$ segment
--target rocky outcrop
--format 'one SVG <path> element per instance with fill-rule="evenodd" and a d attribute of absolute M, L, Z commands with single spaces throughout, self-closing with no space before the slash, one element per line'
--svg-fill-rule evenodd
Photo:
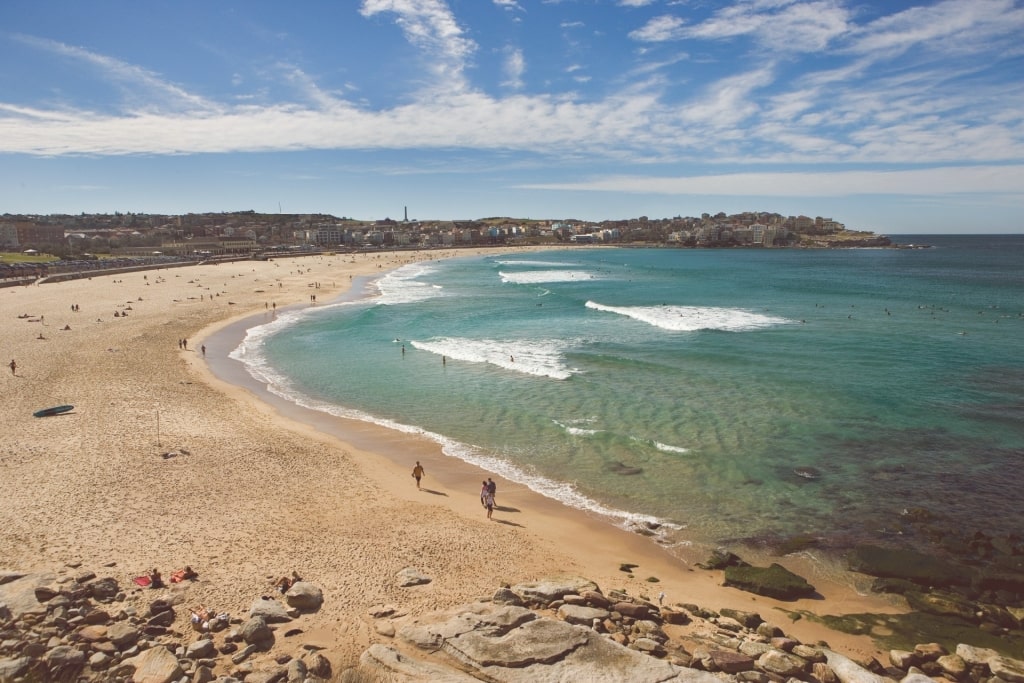
<path fill-rule="evenodd" d="M 264 614 L 280 621 L 302 617 L 296 607 L 285 608 L 274 599 L 259 598 L 254 603 L 254 614 L 245 622 L 227 615 L 192 625 L 189 610 L 180 608 L 181 594 L 170 592 L 149 592 L 130 587 L 131 595 L 112 577 L 98 577 L 89 571 L 79 571 L 74 576 L 0 571 L 0 682 L 9 683 L 59 681 L 110 681 L 144 683 L 209 683 L 213 681 L 326 681 L 332 677 L 332 667 L 325 657 L 296 645 L 292 654 L 281 653 L 280 638 Z M 319 588 L 310 584 L 297 591 L 307 612 L 323 600 Z"/>
<path fill-rule="evenodd" d="M 794 600 L 807 597 L 813 597 L 816 593 L 815 588 L 804 579 L 778 564 L 774 563 L 767 568 L 750 566 L 732 566 L 726 567 L 724 585 L 780 600 Z"/>
<path fill-rule="evenodd" d="M 1024 683 L 1024 664 L 991 650 L 961 646 L 953 656 L 936 643 L 919 644 L 913 651 L 893 651 L 888 668 L 876 661 L 856 662 L 820 644 L 805 644 L 786 636 L 780 628 L 766 622 L 758 613 L 724 609 L 720 614 L 689 604 L 664 607 L 612 590 L 607 596 L 591 581 L 578 577 L 564 577 L 499 589 L 493 599 L 408 619 L 390 645 L 376 644 L 363 653 L 359 666 L 342 674 L 342 681 L 386 680 L 395 682 L 430 681 L 461 683 L 483 680 L 502 683 L 561 681 L 667 681 L 761 683 L 798 680 L 813 683 L 928 683 L 938 677 L 963 683 L 977 683 L 1000 672 L 998 682 Z M 678 623 L 686 624 L 685 646 L 667 633 Z M 667 620 L 666 616 L 686 614 L 686 619 Z M 388 618 L 395 616 L 390 611 L 374 610 Z"/>

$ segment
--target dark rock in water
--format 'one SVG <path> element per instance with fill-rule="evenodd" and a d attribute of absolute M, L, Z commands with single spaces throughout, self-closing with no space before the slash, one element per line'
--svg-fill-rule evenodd
<path fill-rule="evenodd" d="M 906 549 L 891 549 L 868 545 L 854 547 L 847 559 L 850 570 L 885 578 L 902 578 L 923 586 L 971 585 L 975 573 L 970 568 L 957 565 L 932 556 Z"/>
<path fill-rule="evenodd" d="M 977 587 L 983 590 L 1005 591 L 1009 593 L 1013 593 L 1024 594 L 1024 573 L 1019 573 L 1004 571 L 993 570 L 989 569 L 982 572 L 978 577 L 976 583 Z"/>
<path fill-rule="evenodd" d="M 978 621 L 975 605 L 961 596 L 952 593 L 941 591 L 926 593 L 909 593 L 905 596 L 909 604 L 913 609 L 933 615 L 958 618 L 973 624 Z"/>
<path fill-rule="evenodd" d="M 750 592 L 781 600 L 794 600 L 815 595 L 815 588 L 804 579 L 778 564 L 774 562 L 769 568 L 748 566 L 742 567 L 733 566 L 725 568 L 725 578 L 724 585 L 738 588 Z"/>
<path fill-rule="evenodd" d="M 619 462 L 612 462 L 608 468 L 610 472 L 621 475 L 637 475 L 642 473 L 644 469 L 637 467 L 629 466 Z"/>
<path fill-rule="evenodd" d="M 920 590 L 920 586 L 910 581 L 904 579 L 892 578 L 878 578 L 872 583 L 871 590 L 876 593 L 890 593 L 904 595 L 910 592 L 916 592 Z"/>
<path fill-rule="evenodd" d="M 816 480 L 821 478 L 822 472 L 816 468 L 807 466 L 795 467 L 793 471 L 798 477 L 810 480 Z"/>
<path fill-rule="evenodd" d="M 715 549 L 706 562 L 696 564 L 699 568 L 709 570 L 717 570 L 724 569 L 728 567 L 746 567 L 751 565 L 732 552 L 721 549 Z"/>

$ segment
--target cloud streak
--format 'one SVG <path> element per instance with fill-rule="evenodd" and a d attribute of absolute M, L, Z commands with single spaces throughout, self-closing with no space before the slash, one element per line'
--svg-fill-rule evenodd
<path fill-rule="evenodd" d="M 661 52 L 628 65 L 621 76 L 626 86 L 593 96 L 528 88 L 527 54 L 521 46 L 501 51 L 505 94 L 496 94 L 472 82 L 477 44 L 442 0 L 362 0 L 359 16 L 390 20 L 420 53 L 428 82 L 408 101 L 385 107 L 350 101 L 321 85 L 297 64 L 278 64 L 278 74 L 302 99 L 261 105 L 208 100 L 147 69 L 111 57 L 42 38 L 18 36 L 19 42 L 101 73 L 107 82 L 124 86 L 132 95 L 114 112 L 4 102 L 0 93 L 0 153 L 43 156 L 153 154 L 158 155 L 322 149 L 343 150 L 418 149 L 528 152 L 552 159 L 569 156 L 640 163 L 762 164 L 936 164 L 952 166 L 1018 162 L 1024 158 L 1024 84 L 986 79 L 1005 44 L 1024 32 L 1024 13 L 1008 0 L 946 1 L 855 24 L 855 15 L 836 0 L 740 0 L 693 23 L 673 14 L 656 16 L 628 34 L 640 44 L 674 43 Z M 686 86 L 697 65 L 688 56 L 702 47 L 743 38 L 758 56 L 699 85 Z M 953 67 L 933 60 L 951 41 L 967 52 Z M 801 46 L 768 59 L 760 50 L 782 43 L 784 35 Z M 794 75 L 794 61 L 812 51 L 829 51 L 825 68 L 812 58 Z M 574 84 L 583 85 L 574 61 L 563 69 Z M 651 3 L 624 2 L 622 11 L 627 17 Z M 920 55 L 907 65 L 894 59 L 912 50 Z M 502 1 L 494 7 L 515 7 L 516 3 Z"/>
<path fill-rule="evenodd" d="M 686 177 L 616 176 L 575 183 L 546 183 L 522 185 L 522 188 L 564 191 L 621 192 L 645 194 L 779 197 L 792 196 L 840 197 L 862 195 L 909 195 L 928 196 L 977 193 L 1018 195 L 1024 198 L 1024 165 L 955 167 L 892 171 L 842 171 L 826 173 L 787 172 L 783 173 L 740 173 Z"/>

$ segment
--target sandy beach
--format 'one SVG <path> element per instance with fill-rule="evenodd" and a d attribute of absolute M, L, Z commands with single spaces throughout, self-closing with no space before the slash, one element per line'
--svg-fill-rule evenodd
<path fill-rule="evenodd" d="M 433 442 L 300 409 L 270 396 L 226 358 L 248 326 L 263 322 L 285 307 L 320 305 L 346 292 L 352 284 L 412 261 L 468 255 L 464 250 L 299 257 L 155 270 L 0 289 L 0 338 L 4 364 L 16 360 L 16 373 L 4 367 L 0 417 L 0 569 L 58 571 L 74 563 L 123 582 L 156 566 L 165 574 L 191 564 L 200 580 L 169 587 L 185 606 L 201 604 L 239 616 L 282 575 L 295 571 L 324 590 L 323 609 L 304 618 L 306 640 L 318 643 L 337 671 L 354 661 L 369 644 L 386 640 L 374 631 L 367 609 L 387 602 L 414 616 L 492 594 L 499 585 L 573 573 L 634 595 L 666 594 L 666 602 L 755 611 L 805 642 L 823 640 L 851 655 L 879 654 L 870 639 L 835 633 L 807 618 L 792 623 L 783 610 L 830 614 L 899 611 L 880 597 L 857 594 L 850 581 L 800 558 L 772 558 L 811 580 L 825 599 L 783 603 L 721 586 L 721 573 L 696 569 L 693 559 L 668 553 L 651 540 L 542 497 L 517 484 L 498 479 L 499 503 L 494 522 L 486 519 L 478 500 L 479 481 L 490 474 L 442 454 Z M 434 578 L 428 585 L 399 589 L 394 575 L 411 566 Z M 35 409 L 72 403 L 72 413 L 35 419 Z M 423 489 L 418 491 L 410 473 L 417 459 L 426 467 Z M 128 597 L 142 605 L 155 591 L 138 591 Z M 639 565 L 631 575 L 619 570 L 623 562 Z"/>

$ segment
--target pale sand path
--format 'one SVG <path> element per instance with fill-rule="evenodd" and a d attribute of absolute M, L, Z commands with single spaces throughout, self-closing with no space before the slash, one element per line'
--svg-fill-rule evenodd
<path fill-rule="evenodd" d="M 826 600 L 781 603 L 720 586 L 721 573 L 696 570 L 645 539 L 499 479 L 499 506 L 494 523 L 485 520 L 477 495 L 484 472 L 441 454 L 433 443 L 366 425 L 354 424 L 265 400 L 251 382 L 226 383 L 211 374 L 198 349 L 208 339 L 208 356 L 227 354 L 231 333 L 213 334 L 244 317 L 273 315 L 264 305 L 307 305 L 313 292 L 321 304 L 348 288 L 351 276 L 375 275 L 413 260 L 466 255 L 465 251 L 297 258 L 151 271 L 0 290 L 0 348 L 4 364 L 16 358 L 17 376 L 4 367 L 0 406 L 0 569 L 58 571 L 71 561 L 125 583 L 154 565 L 165 573 L 190 563 L 200 573 L 200 581 L 170 588 L 186 602 L 242 615 L 256 596 L 269 593 L 271 580 L 294 569 L 325 591 L 323 610 L 302 620 L 306 641 L 319 640 L 336 666 L 353 662 L 370 642 L 382 641 L 365 612 L 376 603 L 393 603 L 412 615 L 491 595 L 497 586 L 571 572 L 587 576 L 603 587 L 652 597 L 665 590 L 668 602 L 693 602 L 712 609 L 731 607 L 756 611 L 807 643 L 821 638 L 848 653 L 877 653 L 869 639 L 830 632 L 806 619 L 792 623 L 777 607 L 823 614 L 897 611 L 878 597 L 863 597 L 797 558 L 781 561 L 814 582 Z M 395 572 L 412 565 L 435 579 L 426 586 L 400 590 L 394 583 Z M 72 414 L 37 420 L 32 411 L 65 402 L 77 406 Z M 425 491 L 417 491 L 409 472 L 417 458 L 426 466 Z M 157 591 L 134 591 L 129 599 L 141 605 L 156 596 Z M 631 577 L 618 570 L 622 561 L 640 565 Z M 160 454 L 179 449 L 190 452 L 166 459 Z M 188 352 L 177 348 L 182 337 L 190 339 Z M 112 316 L 131 305 L 128 317 Z"/>

